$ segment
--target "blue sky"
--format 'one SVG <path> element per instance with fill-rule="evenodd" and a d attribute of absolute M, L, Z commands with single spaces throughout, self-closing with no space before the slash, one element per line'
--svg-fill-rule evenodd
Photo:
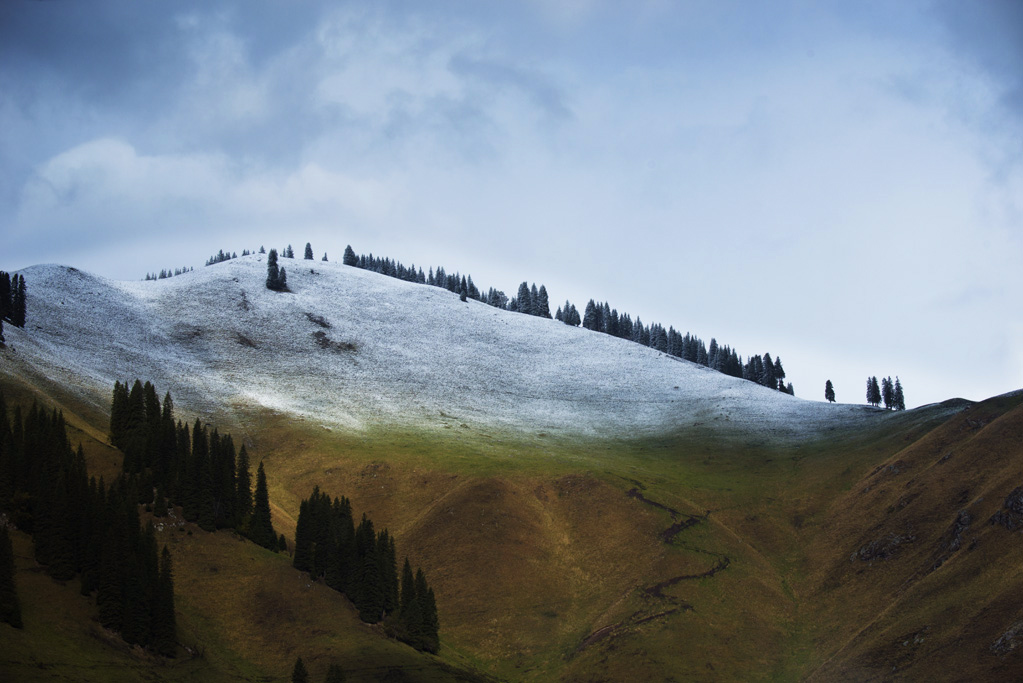
<path fill-rule="evenodd" d="M 979 399 L 1023 386 L 1023 231 L 1023 5 L 1008 0 L 968 2 L 394 2 L 360 3 L 280 2 L 14 2 L 0 4 L 0 221 L 5 236 L 0 269 L 59 261 L 119 279 L 202 262 L 216 250 L 311 244 L 337 258 L 345 247 L 470 273 L 479 284 L 512 292 L 522 280 L 546 284 L 554 302 L 607 300 L 620 311 L 732 345 L 742 354 L 780 354 L 799 396 L 820 400 L 826 378 L 834 380 L 839 400 L 862 402 L 866 375 L 900 375 L 911 406 L 957 396 Z"/>

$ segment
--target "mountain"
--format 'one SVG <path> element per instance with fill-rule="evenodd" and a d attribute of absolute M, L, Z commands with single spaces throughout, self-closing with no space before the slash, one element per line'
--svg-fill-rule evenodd
<path fill-rule="evenodd" d="M 23 271 L 30 290 L 27 328 L 9 328 L 0 381 L 9 401 L 24 405 L 35 399 L 65 410 L 73 442 L 83 441 L 91 470 L 111 475 L 120 461 L 105 437 L 112 383 L 140 377 L 173 394 L 177 414 L 228 430 L 266 465 L 275 526 L 291 539 L 300 502 L 314 487 L 351 498 L 354 509 L 395 533 L 399 554 L 424 567 L 437 592 L 442 644 L 439 658 L 424 657 L 360 624 L 342 599 L 288 567 L 288 560 L 221 532 L 161 530 L 160 541 L 173 544 L 183 644 L 203 643 L 204 658 L 155 668 L 155 678 L 246 680 L 283 678 L 299 655 L 318 673 L 334 658 L 347 664 L 350 680 L 571 680 L 575 681 L 944 679 L 1009 680 L 1023 676 L 1023 616 L 1014 597 L 1023 589 L 1023 493 L 1023 393 L 976 403 L 954 400 L 900 413 L 801 400 L 613 337 L 460 299 L 449 292 L 331 263 L 283 259 L 291 292 L 267 291 L 265 258 L 254 254 L 160 281 L 114 282 L 63 266 L 38 266 Z M 5 668 L 95 680 L 104 676 L 72 661 L 87 655 L 132 672 L 143 664 L 88 626 L 89 602 L 33 570 L 28 536 L 19 534 L 19 585 L 29 586 L 25 620 L 37 635 L 15 634 Z"/>
<path fill-rule="evenodd" d="M 31 288 L 33 316 L 26 333 L 11 338 L 25 373 L 46 379 L 66 373 L 75 378 L 82 398 L 105 410 L 113 381 L 142 376 L 171 391 L 181 405 L 203 414 L 270 410 L 349 431 L 382 424 L 431 429 L 455 420 L 472 428 L 607 436 L 627 432 L 651 433 L 723 422 L 714 429 L 754 438 L 763 433 L 802 440 L 834 425 L 878 416 L 861 406 L 835 406 L 798 400 L 634 344 L 549 320 L 503 311 L 472 300 L 463 302 L 447 290 L 400 281 L 335 263 L 287 259 L 289 293 L 266 290 L 265 257 L 253 254 L 161 281 L 114 282 L 65 266 L 37 266 L 24 271 Z"/>

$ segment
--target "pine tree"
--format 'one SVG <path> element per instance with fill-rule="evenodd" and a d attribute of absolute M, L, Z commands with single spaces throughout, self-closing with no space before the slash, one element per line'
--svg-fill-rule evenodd
<path fill-rule="evenodd" d="M 0 270 L 0 319 L 5 319 L 12 320 L 12 302 L 13 298 L 12 283 L 9 273 Z"/>
<path fill-rule="evenodd" d="M 825 399 L 830 402 L 835 402 L 836 399 L 833 385 L 830 379 L 827 379 L 825 387 Z"/>
<path fill-rule="evenodd" d="M 544 285 L 541 285 L 538 292 L 538 295 L 535 315 L 549 319 L 551 316 L 549 309 L 549 298 L 548 293 Z"/>
<path fill-rule="evenodd" d="M 900 411 L 906 410 L 904 391 L 898 376 L 895 379 L 893 394 L 894 392 L 894 406 L 895 410 Z"/>
<path fill-rule="evenodd" d="M 519 312 L 531 315 L 533 314 L 533 303 L 531 297 L 530 289 L 527 283 L 525 281 L 520 284 L 516 297 Z"/>
<path fill-rule="evenodd" d="M 358 266 L 360 261 L 349 244 L 345 249 L 343 256 L 342 264 L 349 266 Z"/>
<path fill-rule="evenodd" d="M 879 406 L 882 399 L 881 390 L 876 376 L 872 376 L 867 378 L 867 403 L 875 407 Z"/>
<path fill-rule="evenodd" d="M 286 258 L 293 259 L 294 257 L 294 252 L 292 246 L 289 244 L 282 255 Z"/>
<path fill-rule="evenodd" d="M 291 679 L 292 683 L 308 683 L 309 679 L 308 673 L 301 657 L 299 657 L 296 661 L 293 669 Z"/>
<path fill-rule="evenodd" d="M 267 257 L 267 270 L 266 287 L 271 290 L 276 291 L 281 291 L 281 270 L 278 264 L 278 254 L 276 249 L 271 249 Z"/>
<path fill-rule="evenodd" d="M 237 463 L 237 469 L 235 481 L 236 487 L 236 496 L 235 509 L 239 522 L 243 523 L 252 512 L 253 501 L 252 496 L 250 464 L 247 450 L 244 443 L 239 452 Z"/>
<path fill-rule="evenodd" d="M 346 679 L 343 669 L 337 664 L 331 664 L 328 668 L 325 680 L 325 683 L 345 683 Z"/>
<path fill-rule="evenodd" d="M 402 571 L 400 594 L 399 615 L 405 620 L 415 600 L 415 578 L 408 559 L 406 556 Z"/>
<path fill-rule="evenodd" d="M 313 260 L 314 258 L 313 251 L 310 243 L 306 243 L 304 255 L 305 260 Z"/>
<path fill-rule="evenodd" d="M 416 601 L 419 607 L 421 621 L 419 627 L 419 648 L 436 654 L 439 647 L 437 611 L 433 592 L 427 584 L 425 576 L 421 569 L 417 569 L 415 581 L 416 591 Z"/>
<path fill-rule="evenodd" d="M 11 540 L 6 525 L 2 525 L 0 529 L 0 622 L 8 624 L 19 629 L 23 627 L 20 605 L 16 590 L 14 578 L 14 557 Z M 6 421 L 6 414 L 0 416 Z"/>
<path fill-rule="evenodd" d="M 596 330 L 598 325 L 597 306 L 594 300 L 590 299 L 586 306 L 582 319 L 582 325 L 585 329 Z"/>
<path fill-rule="evenodd" d="M 159 577 L 154 591 L 153 608 L 153 617 L 151 641 L 154 650 L 163 656 L 173 658 L 176 654 L 176 622 L 174 601 L 172 558 L 168 549 L 165 545 L 162 551 L 159 572 Z"/>
<path fill-rule="evenodd" d="M 324 254 L 321 260 L 324 262 L 328 262 L 328 257 L 326 252 L 324 252 Z"/>
<path fill-rule="evenodd" d="M 24 276 L 22 275 L 14 277 L 17 281 L 16 288 L 12 283 L 13 293 L 12 309 L 11 321 L 13 325 L 20 328 L 24 328 L 26 322 L 27 300 L 26 286 Z"/>
<path fill-rule="evenodd" d="M 257 473 L 257 482 L 254 499 L 254 508 L 249 528 L 249 538 L 262 547 L 273 550 L 277 547 L 278 538 L 273 528 L 269 503 L 266 477 L 262 461 L 261 460 Z"/>
<path fill-rule="evenodd" d="M 881 396 L 886 410 L 892 408 L 894 403 L 894 392 L 893 383 L 890 377 L 882 378 L 881 383 Z"/>

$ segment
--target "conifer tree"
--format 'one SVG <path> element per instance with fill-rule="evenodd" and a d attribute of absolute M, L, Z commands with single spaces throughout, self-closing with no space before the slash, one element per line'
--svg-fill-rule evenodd
<path fill-rule="evenodd" d="M 280 268 L 278 262 L 278 254 L 276 250 L 272 248 L 267 257 L 267 270 L 266 287 L 271 290 L 276 291 L 280 291 Z"/>
<path fill-rule="evenodd" d="M 895 410 L 900 411 L 906 410 L 904 391 L 899 378 L 896 376 L 893 390 L 894 400 L 894 406 Z"/>
<path fill-rule="evenodd" d="M 11 540 L 6 525 L 2 525 L 0 529 L 0 622 L 8 624 L 19 629 L 23 627 L 20 604 L 17 594 L 14 578 L 14 557 Z M 6 422 L 6 414 L 0 416 Z"/>
<path fill-rule="evenodd" d="M 876 376 L 872 376 L 867 378 L 867 403 L 875 407 L 879 406 L 882 399 L 881 390 Z"/>
<path fill-rule="evenodd" d="M 324 252 L 324 254 L 321 260 L 324 262 L 328 262 L 328 257 L 326 252 Z"/>
<path fill-rule="evenodd" d="M 304 255 L 305 260 L 313 260 L 314 258 L 313 251 L 310 243 L 306 243 Z"/>
<path fill-rule="evenodd" d="M 892 408 L 894 403 L 894 393 L 892 379 L 888 377 L 886 378 L 882 378 L 881 383 L 881 396 L 886 410 Z"/>
<path fill-rule="evenodd" d="M 153 602 L 153 617 L 151 641 L 154 650 L 163 656 L 173 658 L 176 654 L 176 621 L 174 603 L 173 576 L 172 560 L 168 548 L 164 546 L 161 556 L 158 580 L 154 591 Z"/>
<path fill-rule="evenodd" d="M 538 292 L 536 311 L 535 315 L 549 319 L 551 316 L 549 309 L 549 298 L 548 293 L 544 285 L 541 285 Z"/>
<path fill-rule="evenodd" d="M 267 549 L 276 550 L 278 538 L 273 528 L 269 503 L 266 477 L 262 461 L 261 460 L 257 473 L 257 482 L 254 499 L 254 508 L 249 528 L 249 537 L 257 544 Z"/>
<path fill-rule="evenodd" d="M 13 296 L 11 276 L 6 271 L 0 271 L 0 319 L 5 319 L 12 320 L 12 300 Z"/>
<path fill-rule="evenodd" d="M 312 567 L 312 524 L 309 500 L 301 500 L 300 509 L 296 525 L 294 540 L 293 566 L 297 569 L 303 571 L 310 571 Z"/>
<path fill-rule="evenodd" d="M 594 300 L 590 299 L 586 306 L 582 319 L 582 325 L 585 329 L 596 330 L 598 322 L 597 315 L 597 307 Z"/>
<path fill-rule="evenodd" d="M 415 583 L 416 587 L 416 600 L 419 606 L 420 620 L 418 631 L 420 649 L 435 653 L 439 650 L 437 609 L 433 592 L 427 584 L 424 573 L 419 568 L 416 573 Z"/>
<path fill-rule="evenodd" d="M 360 261 L 349 244 L 345 249 L 342 264 L 350 266 L 358 266 Z"/>
<path fill-rule="evenodd" d="M 293 669 L 291 679 L 292 683 L 309 683 L 309 675 L 301 657 L 299 657 L 296 661 Z"/>
<path fill-rule="evenodd" d="M 399 615 L 405 620 L 415 600 L 415 578 L 408 559 L 406 556 L 402 570 Z"/>
<path fill-rule="evenodd" d="M 286 258 L 293 259 L 294 257 L 294 252 L 292 246 L 289 244 L 285 250 L 283 256 Z"/>
<path fill-rule="evenodd" d="M 27 302 L 27 296 L 25 280 L 23 274 L 15 277 L 17 281 L 16 288 L 12 283 L 13 293 L 12 310 L 11 321 L 13 325 L 20 328 L 24 328 L 26 322 Z"/>
<path fill-rule="evenodd" d="M 833 385 L 830 379 L 827 379 L 825 387 L 825 399 L 830 402 L 835 402 L 836 399 Z"/>
<path fill-rule="evenodd" d="M 519 287 L 516 297 L 519 312 L 531 315 L 533 314 L 533 304 L 530 289 L 526 282 L 522 282 Z"/>
<path fill-rule="evenodd" d="M 237 469 L 235 481 L 236 485 L 236 498 L 235 507 L 239 522 L 243 523 L 252 512 L 253 503 L 249 457 L 244 443 L 239 452 L 237 463 Z"/>

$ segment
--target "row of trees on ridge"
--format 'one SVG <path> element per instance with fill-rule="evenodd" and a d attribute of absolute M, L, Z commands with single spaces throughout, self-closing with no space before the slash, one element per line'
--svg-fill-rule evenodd
<path fill-rule="evenodd" d="M 573 326 L 579 326 L 635 342 L 735 377 L 743 378 L 794 395 L 792 383 L 784 383 L 785 374 L 780 359 L 773 360 L 769 354 L 749 357 L 746 361 L 727 345 L 722 346 L 713 338 L 709 349 L 702 340 L 690 334 L 682 335 L 670 327 L 666 329 L 659 324 L 644 325 L 638 316 L 634 319 L 627 313 L 620 313 L 606 302 L 600 303 L 590 299 L 582 316 L 570 301 L 559 307 L 553 318 Z M 358 255 L 348 244 L 342 260 L 343 264 L 368 270 L 406 281 L 445 288 L 459 296 L 461 300 L 474 299 L 495 307 L 545 318 L 551 318 L 548 292 L 544 285 L 520 283 L 516 296 L 510 299 L 502 291 L 491 288 L 484 291 L 474 283 L 471 276 L 449 273 L 442 267 L 430 267 L 427 273 L 414 265 L 407 267 L 395 260 L 367 255 Z"/>
<path fill-rule="evenodd" d="M 906 410 L 903 386 L 897 376 L 893 382 L 891 376 L 881 379 L 880 385 L 876 376 L 867 378 L 866 399 L 871 406 L 878 407 L 883 401 L 885 409 L 900 411 Z"/>

